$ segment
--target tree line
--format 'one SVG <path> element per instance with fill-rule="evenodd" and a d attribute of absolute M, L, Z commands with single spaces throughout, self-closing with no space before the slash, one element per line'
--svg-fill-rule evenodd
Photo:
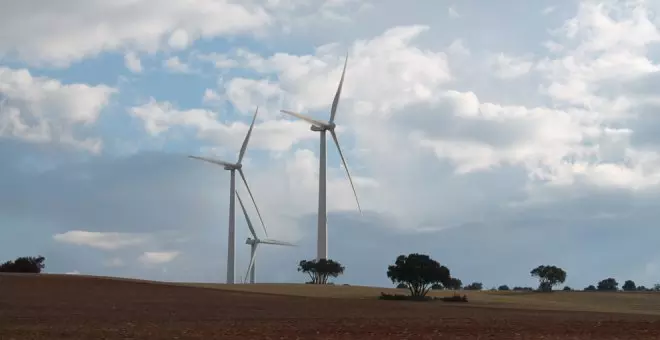
<path fill-rule="evenodd" d="M 411 296 L 425 297 L 429 291 L 446 289 L 453 290 L 479 291 L 484 289 L 482 282 L 473 282 L 464 286 L 460 279 L 452 276 L 449 268 L 434 260 L 429 255 L 414 253 L 398 256 L 393 264 L 388 266 L 386 275 L 399 289 L 408 289 Z M 509 291 L 527 291 L 550 292 L 557 286 L 564 283 L 567 277 L 566 270 L 553 265 L 540 265 L 530 271 L 530 275 L 540 281 L 537 288 L 516 286 L 511 288 L 506 284 L 490 290 Z M 308 274 L 311 280 L 306 283 L 315 284 L 327 284 L 330 277 L 335 278 L 344 273 L 345 267 L 338 262 L 330 259 L 322 259 L 320 260 L 304 260 L 299 262 L 298 271 Z M 626 280 L 619 290 L 619 283 L 613 278 L 606 278 L 596 284 L 585 287 L 582 291 L 660 291 L 660 284 L 656 284 L 651 288 L 636 285 L 633 280 Z M 562 291 L 573 291 L 571 287 L 565 286 Z"/>

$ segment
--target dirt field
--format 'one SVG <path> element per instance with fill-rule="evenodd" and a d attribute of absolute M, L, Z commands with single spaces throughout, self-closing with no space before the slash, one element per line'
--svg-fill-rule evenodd
<path fill-rule="evenodd" d="M 70 276 L 41 275 L 37 276 L 1 275 L 0 280 L 0 339 L 259 339 L 656 339 L 660 338 L 660 317 L 654 315 L 545 311 L 526 309 L 515 309 L 470 302 L 466 307 L 441 302 L 421 303 L 352 298 L 297 297 L 232 291 L 140 282 Z"/>

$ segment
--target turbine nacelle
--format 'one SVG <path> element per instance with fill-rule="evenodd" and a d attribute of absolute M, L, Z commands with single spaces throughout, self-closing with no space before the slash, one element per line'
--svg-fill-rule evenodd
<path fill-rule="evenodd" d="M 250 245 L 254 245 L 260 243 L 258 239 L 247 238 L 246 243 L 246 244 Z"/>
<path fill-rule="evenodd" d="M 329 123 L 325 123 L 322 125 L 318 125 L 312 124 L 310 128 L 311 131 L 319 132 L 322 131 L 334 131 L 336 125 L 337 124 L 328 122 Z"/>
<path fill-rule="evenodd" d="M 227 170 L 238 170 L 242 169 L 242 164 L 238 163 L 234 164 L 228 164 L 224 165 L 224 169 Z"/>

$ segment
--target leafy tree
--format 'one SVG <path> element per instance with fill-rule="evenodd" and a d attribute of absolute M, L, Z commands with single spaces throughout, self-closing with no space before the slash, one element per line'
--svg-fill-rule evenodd
<path fill-rule="evenodd" d="M 636 284 L 632 280 L 628 280 L 626 281 L 625 281 L 622 287 L 623 290 L 626 291 L 633 291 L 637 290 Z"/>
<path fill-rule="evenodd" d="M 329 276 L 335 278 L 344 273 L 345 267 L 340 264 L 340 263 L 330 259 L 322 259 L 318 260 L 314 259 L 315 260 L 302 260 L 299 262 L 298 271 L 309 275 L 312 284 L 327 284 Z"/>
<path fill-rule="evenodd" d="M 399 283 L 396 288 L 399 289 L 406 289 L 409 287 L 404 283 Z"/>
<path fill-rule="evenodd" d="M 442 284 L 440 284 L 436 283 L 431 286 L 431 290 L 443 290 L 444 288 Z"/>
<path fill-rule="evenodd" d="M 42 256 L 38 256 L 36 257 L 20 257 L 13 261 L 8 261 L 0 265 L 0 272 L 23 273 L 40 273 L 45 267 L 45 258 Z"/>
<path fill-rule="evenodd" d="M 637 286 L 636 290 L 639 291 L 649 291 L 650 289 L 642 285 L 641 286 Z"/>
<path fill-rule="evenodd" d="M 508 285 L 502 285 L 498 287 L 498 290 L 501 291 L 509 291 L 510 289 Z"/>
<path fill-rule="evenodd" d="M 414 253 L 407 255 L 401 255 L 397 257 L 394 265 L 388 265 L 387 276 L 394 283 L 403 283 L 407 284 L 412 296 L 419 297 L 425 297 L 433 284 L 439 284 L 446 285 L 451 278 L 449 269 L 426 255 Z"/>
<path fill-rule="evenodd" d="M 563 291 L 571 291 L 574 289 L 570 288 L 572 287 L 566 286 L 563 288 Z"/>
<path fill-rule="evenodd" d="M 660 291 L 660 284 L 654 284 L 653 290 L 656 291 Z"/>
<path fill-rule="evenodd" d="M 460 279 L 456 278 L 450 278 L 449 282 L 444 286 L 448 289 L 454 290 L 458 290 L 461 289 L 462 285 L 462 281 Z"/>
<path fill-rule="evenodd" d="M 547 291 L 551 291 L 553 286 L 557 285 L 564 282 L 566 278 L 566 272 L 560 268 L 555 266 L 551 266 L 541 265 L 531 271 L 530 274 L 534 277 L 538 277 L 539 281 L 539 290 L 547 292 Z"/>
<path fill-rule="evenodd" d="M 596 291 L 596 287 L 592 285 L 590 285 L 586 287 L 585 286 L 584 291 Z"/>
<path fill-rule="evenodd" d="M 474 282 L 464 287 L 465 290 L 476 290 L 478 291 L 483 289 L 483 284 L 480 282 Z"/>
<path fill-rule="evenodd" d="M 618 282 L 613 278 L 609 278 L 602 280 L 598 283 L 597 288 L 597 290 L 602 291 L 614 291 L 618 290 Z"/>

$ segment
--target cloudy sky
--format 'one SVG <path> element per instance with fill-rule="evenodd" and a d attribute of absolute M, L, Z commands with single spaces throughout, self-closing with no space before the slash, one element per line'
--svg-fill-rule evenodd
<path fill-rule="evenodd" d="M 39 254 L 47 256 L 47 272 L 123 276 L 163 280 L 220 282 L 225 281 L 229 174 L 219 167 L 185 158 L 188 154 L 212 156 L 234 162 L 256 106 L 261 108 L 243 167 L 272 238 L 299 243 L 299 248 L 261 247 L 257 261 L 257 280 L 273 282 L 302 281 L 306 278 L 295 270 L 298 260 L 315 258 L 318 157 L 318 136 L 305 124 L 278 113 L 280 109 L 297 110 L 325 120 L 348 52 L 346 80 L 337 118 L 337 129 L 364 212 L 360 215 L 334 145 L 328 144 L 328 196 L 329 256 L 347 265 L 341 283 L 388 285 L 385 269 L 400 253 L 429 253 L 465 282 L 480 281 L 489 287 L 501 284 L 534 285 L 528 271 L 540 264 L 555 264 L 568 270 L 567 285 L 580 288 L 609 276 L 648 285 L 660 282 L 660 231 L 657 224 L 660 208 L 660 93 L 660 4 L 655 1 L 512 0 L 508 1 L 394 0 L 103 0 L 20 1 L 0 0 L 0 95 L 0 260 Z M 243 276 L 249 259 L 248 232 L 242 215 L 237 215 L 237 279 Z"/>

